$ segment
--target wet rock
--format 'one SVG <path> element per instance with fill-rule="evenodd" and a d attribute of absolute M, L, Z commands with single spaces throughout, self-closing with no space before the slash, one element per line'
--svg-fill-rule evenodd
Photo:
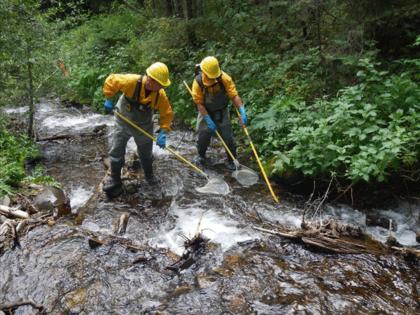
<path fill-rule="evenodd" d="M 234 296 L 229 298 L 228 305 L 229 310 L 234 314 L 243 314 L 250 310 L 248 310 L 248 305 L 246 301 L 243 297 L 239 296 Z"/>
<path fill-rule="evenodd" d="M 419 244 L 420 242 L 420 231 L 416 232 L 416 240 Z"/>
<path fill-rule="evenodd" d="M 64 298 L 64 302 L 69 310 L 74 313 L 75 312 L 77 313 L 81 311 L 81 309 L 86 302 L 87 294 L 87 290 L 84 288 L 79 288 L 67 294 Z"/>
<path fill-rule="evenodd" d="M 233 271 L 229 269 L 223 268 L 216 268 L 212 270 L 214 271 L 212 272 L 214 272 L 219 275 L 223 277 L 229 277 L 233 275 Z"/>
<path fill-rule="evenodd" d="M 393 219 L 392 222 L 388 217 L 378 216 L 378 214 L 372 213 L 371 214 L 367 214 L 366 219 L 366 225 L 369 226 L 377 226 L 382 227 L 386 229 L 389 229 L 390 225 L 390 221 L 391 223 L 391 227 L 392 231 L 396 231 L 397 229 L 397 224 Z"/>
<path fill-rule="evenodd" d="M 7 217 L 3 215 L 0 215 L 0 223 L 4 223 L 7 219 Z"/>
<path fill-rule="evenodd" d="M 240 266 L 242 262 L 242 258 L 240 256 L 234 255 L 230 255 L 225 258 L 224 263 L 225 266 L 231 269 L 234 269 Z"/>
<path fill-rule="evenodd" d="M 397 240 L 395 236 L 391 235 L 389 235 L 386 241 L 386 244 L 391 247 L 392 246 L 400 247 L 402 246 Z"/>
<path fill-rule="evenodd" d="M 53 204 L 56 199 L 56 198 L 50 190 L 46 189 L 45 188 L 42 192 L 37 195 L 33 201 L 34 205 L 39 211 L 44 212 L 49 212 L 54 210 L 54 204 Z"/>
<path fill-rule="evenodd" d="M 11 202 L 10 198 L 7 196 L 6 196 L 0 199 L 0 205 L 3 205 L 9 207 Z"/>
<path fill-rule="evenodd" d="M 103 124 L 105 125 L 99 125 L 94 127 L 93 131 L 94 133 L 98 133 L 100 134 L 104 133 L 107 127 L 107 125 Z"/>
<path fill-rule="evenodd" d="M 181 295 L 185 294 L 191 291 L 191 288 L 189 286 L 185 285 L 177 287 L 172 293 L 171 296 L 173 297 L 177 297 Z"/>
<path fill-rule="evenodd" d="M 88 239 L 89 248 L 94 249 L 105 244 L 106 243 L 96 238 L 92 238 L 94 237 Z"/>
<path fill-rule="evenodd" d="M 56 212 L 56 216 L 59 217 L 67 215 L 71 213 L 71 209 L 70 200 L 69 198 L 62 189 L 55 187 L 49 187 L 49 190 L 52 192 L 56 199 L 53 204 L 55 207 L 57 211 Z"/>
<path fill-rule="evenodd" d="M 133 265 L 141 263 L 144 263 L 148 261 L 149 259 L 146 257 L 142 255 L 143 256 L 139 256 L 134 259 L 132 263 Z"/>
<path fill-rule="evenodd" d="M 140 170 L 142 167 L 140 160 L 139 161 L 138 157 L 134 157 L 134 159 L 133 160 L 129 162 L 127 167 L 129 171 L 135 172 Z"/>
<path fill-rule="evenodd" d="M 138 190 L 138 185 L 133 181 L 131 182 L 129 182 L 125 184 L 125 189 L 128 194 L 135 194 Z"/>
<path fill-rule="evenodd" d="M 210 276 L 206 274 L 200 274 L 196 276 L 197 283 L 200 289 L 204 289 L 210 287 L 215 283 L 217 279 L 213 276 Z"/>

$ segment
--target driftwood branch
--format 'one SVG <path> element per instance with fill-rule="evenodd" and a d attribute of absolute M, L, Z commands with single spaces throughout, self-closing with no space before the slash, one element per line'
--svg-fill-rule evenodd
<path fill-rule="evenodd" d="M 10 217 L 22 219 L 27 219 L 30 217 L 28 213 L 24 211 L 16 209 L 6 206 L 0 205 L 0 214 Z"/>
<path fill-rule="evenodd" d="M 271 235 L 276 235 L 282 237 L 284 237 L 290 239 L 297 239 L 299 238 L 299 234 L 298 236 L 297 233 L 294 232 L 288 233 L 278 231 L 270 230 L 267 229 L 254 226 L 253 225 L 253 229 L 266 233 L 273 234 Z"/>

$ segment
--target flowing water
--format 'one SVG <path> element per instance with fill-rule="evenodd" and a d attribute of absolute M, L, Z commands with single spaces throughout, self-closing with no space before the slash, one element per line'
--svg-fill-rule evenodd
<path fill-rule="evenodd" d="M 141 175 L 135 192 L 110 201 L 101 194 L 91 207 L 83 207 L 97 189 L 106 172 L 103 161 L 107 154 L 113 123 L 113 117 L 63 107 L 55 100 L 43 100 L 37 107 L 35 119 L 37 132 L 44 157 L 43 163 L 48 173 L 62 183 L 71 200 L 74 215 L 61 219 L 53 226 L 39 226 L 20 239 L 21 247 L 8 251 L 0 257 L 0 303 L 30 299 L 45 306 L 49 314 L 278 314 L 371 313 L 414 314 L 420 313 L 419 296 L 420 289 L 418 265 L 413 265 L 398 256 L 365 254 L 345 255 L 322 253 L 279 237 L 258 232 L 251 227 L 261 220 L 297 228 L 301 222 L 302 208 L 297 197 L 290 196 L 275 206 L 263 182 L 248 188 L 243 187 L 230 177 L 230 172 L 216 167 L 208 171 L 211 176 L 223 176 L 230 188 L 228 195 L 200 194 L 194 189 L 205 184 L 205 179 L 161 149 L 154 147 L 154 166 L 161 183 L 159 188 L 147 186 Z M 397 224 L 394 233 L 400 243 L 410 246 L 419 246 L 414 233 L 420 229 L 420 206 L 401 203 L 398 208 L 373 210 L 375 217 L 391 219 Z M 329 205 L 324 212 L 325 216 L 361 226 L 377 239 L 384 241 L 389 233 L 386 227 L 368 226 L 371 215 L 346 206 Z M 177 273 L 166 269 L 184 252 L 182 235 L 192 238 L 198 230 L 211 242 L 190 267 Z M 92 234 L 112 235 L 118 218 L 127 211 L 130 215 L 126 233 L 121 237 L 135 241 L 144 251 L 129 250 L 119 242 L 112 242 L 95 248 L 89 247 L 88 236 Z M 195 156 L 194 133 L 175 131 L 169 135 L 168 142 L 190 160 Z M 19 307 L 15 314 L 33 314 L 31 307 Z M 222 155 L 220 147 L 212 147 L 210 154 L 215 158 Z M 130 141 L 127 151 L 127 160 L 135 151 L 135 143 Z M 24 115 L 25 110 L 8 109 L 8 115 Z M 72 135 L 72 138 L 59 137 L 51 140 L 56 135 Z"/>

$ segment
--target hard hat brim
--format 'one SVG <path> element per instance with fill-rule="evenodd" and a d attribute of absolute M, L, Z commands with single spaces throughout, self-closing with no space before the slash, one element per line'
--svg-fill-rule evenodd
<path fill-rule="evenodd" d="M 170 79 L 166 80 L 167 81 L 162 81 L 158 79 L 154 76 L 153 76 L 149 70 L 148 68 L 146 71 L 146 72 L 148 76 L 149 76 L 161 85 L 165 87 L 168 87 L 171 83 Z"/>
<path fill-rule="evenodd" d="M 221 73 L 221 72 L 220 68 L 217 73 L 214 75 L 209 75 L 208 72 L 207 73 L 204 69 L 202 70 L 206 76 L 210 79 L 215 79 L 219 77 L 220 77 Z"/>

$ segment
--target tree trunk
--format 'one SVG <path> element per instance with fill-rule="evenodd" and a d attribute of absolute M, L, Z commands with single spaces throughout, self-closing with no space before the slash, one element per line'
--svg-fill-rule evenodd
<path fill-rule="evenodd" d="M 169 16 L 173 16 L 174 12 L 174 8 L 173 5 L 172 0 L 166 0 L 165 2 L 166 16 L 171 17 Z"/>
<path fill-rule="evenodd" d="M 182 18 L 184 18 L 185 17 L 184 12 L 184 1 L 186 0 L 174 0 L 174 8 L 176 12 L 176 15 Z"/>
<path fill-rule="evenodd" d="M 32 139 L 34 139 L 34 111 L 35 113 L 34 106 L 33 85 L 32 63 L 31 58 L 32 54 L 29 42 L 26 42 L 26 46 L 27 58 L 28 86 L 29 108 L 29 113 L 28 132 L 28 136 Z"/>
<path fill-rule="evenodd" d="M 191 25 L 190 20 L 194 17 L 193 6 L 193 0 L 183 0 L 184 10 L 184 14 L 186 22 L 187 22 L 186 29 L 189 44 L 195 45 L 196 43 L 196 39 L 195 30 L 193 26 Z"/>
<path fill-rule="evenodd" d="M 322 47 L 322 43 L 321 26 L 322 10 L 321 6 L 322 4 L 322 0 L 316 0 L 316 12 L 317 34 L 318 48 L 320 59 L 320 63 L 322 64 L 324 63 L 324 59 Z"/>

